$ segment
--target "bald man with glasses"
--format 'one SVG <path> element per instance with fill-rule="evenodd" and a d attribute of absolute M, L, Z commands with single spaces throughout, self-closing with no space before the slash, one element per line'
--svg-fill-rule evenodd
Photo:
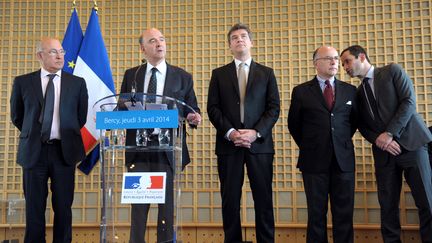
<path fill-rule="evenodd" d="M 311 80 L 295 87 L 292 92 L 292 97 L 288 117 L 288 128 L 300 150 L 297 166 L 302 173 L 308 209 L 307 243 L 327 242 L 327 222 L 328 200 L 330 196 L 333 228 L 333 238 L 335 243 L 353 243 L 353 215 L 354 201 L 355 165 L 354 146 L 351 138 L 356 130 L 356 117 L 355 98 L 356 90 L 354 86 L 336 79 L 339 65 L 339 58 L 337 50 L 330 46 L 322 46 L 313 53 L 313 62 L 317 75 Z"/>
<path fill-rule="evenodd" d="M 65 53 L 58 39 L 52 38 L 43 38 L 38 45 L 36 55 L 41 65 L 39 70 L 15 78 L 10 101 L 11 119 L 20 132 L 17 159 L 17 163 L 23 167 L 23 186 L 26 205 L 26 226 L 24 243 L 45 243 L 45 214 L 48 192 L 48 180 L 50 180 L 50 189 L 52 193 L 52 206 L 54 213 L 53 242 L 66 243 L 72 241 L 72 213 L 71 209 L 74 195 L 75 164 L 85 158 L 85 153 L 80 130 L 86 123 L 88 104 L 88 96 L 85 80 L 62 71 Z"/>

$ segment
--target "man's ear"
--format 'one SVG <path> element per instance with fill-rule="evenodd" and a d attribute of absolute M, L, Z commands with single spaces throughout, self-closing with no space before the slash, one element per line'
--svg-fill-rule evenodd
<path fill-rule="evenodd" d="M 366 60 L 366 55 L 364 53 L 360 53 L 359 56 L 360 61 L 363 62 Z"/>

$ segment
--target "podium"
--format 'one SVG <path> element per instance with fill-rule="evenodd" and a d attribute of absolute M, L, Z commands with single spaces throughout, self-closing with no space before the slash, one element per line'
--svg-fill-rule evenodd
<path fill-rule="evenodd" d="M 195 112 L 193 108 L 181 101 L 171 97 L 142 93 L 124 93 L 106 97 L 96 102 L 93 107 L 96 111 L 96 129 L 100 130 L 101 194 L 101 209 L 100 242 L 181 242 L 181 231 L 182 221 L 180 211 L 182 164 L 185 129 L 185 115 L 191 112 Z"/>

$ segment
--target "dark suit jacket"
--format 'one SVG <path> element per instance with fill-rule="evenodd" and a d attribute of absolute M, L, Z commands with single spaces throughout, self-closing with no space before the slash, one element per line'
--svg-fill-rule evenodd
<path fill-rule="evenodd" d="M 357 91 L 361 121 L 359 124 L 359 129 L 361 133 L 371 144 L 375 144 L 376 138 L 383 132 L 389 132 L 393 134 L 395 140 L 405 149 L 409 151 L 413 151 L 423 146 L 432 140 L 432 136 L 427 127 L 424 121 L 416 111 L 416 100 L 412 81 L 401 67 L 396 64 L 392 64 L 379 68 L 375 68 L 374 73 L 374 92 L 377 104 L 379 115 L 385 127 L 377 126 L 371 115 L 363 89 L 363 85 L 360 85 Z M 381 150 L 373 146 L 373 151 L 376 158 L 374 163 L 378 166 L 387 161 L 388 153 Z"/>
<path fill-rule="evenodd" d="M 288 116 L 288 127 L 291 134 L 300 150 L 297 167 L 303 172 L 316 173 L 328 172 L 333 156 L 333 152 L 342 171 L 351 172 L 355 170 L 355 162 L 354 149 L 352 137 L 357 127 L 355 94 L 357 89 L 352 85 L 335 79 L 335 103 L 332 111 L 328 110 L 318 79 L 314 79 L 299 85 L 293 89 L 291 103 Z"/>
<path fill-rule="evenodd" d="M 11 110 L 11 119 L 13 123 L 20 131 L 17 161 L 23 168 L 32 168 L 38 160 L 41 148 L 41 124 L 38 120 L 40 115 L 43 101 L 43 95 L 40 74 L 40 69 L 38 71 L 16 77 L 14 81 L 10 102 Z M 80 130 L 85 125 L 87 116 L 88 104 L 88 95 L 85 80 L 62 71 L 61 81 L 60 108 L 60 123 L 61 145 L 64 159 L 66 163 L 71 165 L 76 163 L 85 158 L 85 153 Z"/>
<path fill-rule="evenodd" d="M 254 129 L 262 135 L 262 138 L 258 139 L 251 145 L 250 153 L 274 153 L 272 133 L 272 129 L 279 116 L 280 108 L 279 94 L 275 76 L 272 69 L 252 61 L 249 72 L 246 90 L 244 113 L 245 114 L 243 127 L 240 120 L 240 102 L 239 89 L 235 61 L 214 70 L 213 70 L 209 88 L 207 108 L 209 119 L 217 130 L 216 141 L 216 154 L 221 155 L 227 155 L 235 153 L 240 147 L 235 147 L 233 143 L 227 140 L 224 136 L 230 128 L 239 129 L 243 128 L 248 129 Z"/>
<path fill-rule="evenodd" d="M 200 112 L 193 87 L 193 82 L 192 75 L 188 73 L 184 70 L 178 67 L 167 64 L 167 71 L 163 94 L 164 96 L 168 96 L 182 101 L 193 108 L 196 112 Z M 143 92 L 144 88 L 144 81 L 146 68 L 146 64 L 143 64 L 141 68 L 138 66 L 125 71 L 120 93 L 130 93 L 134 84 L 135 74 L 136 76 L 136 92 Z M 190 158 L 186 141 L 186 129 L 183 129 L 183 137 L 182 162 L 183 168 L 190 162 Z M 136 134 L 136 129 L 128 129 L 126 136 L 126 145 L 135 145 L 136 142 L 135 138 Z M 132 152 L 126 152 L 126 165 L 135 162 L 138 153 Z M 186 117 L 191 110 L 179 108 L 179 112 L 182 112 L 181 116 Z"/>

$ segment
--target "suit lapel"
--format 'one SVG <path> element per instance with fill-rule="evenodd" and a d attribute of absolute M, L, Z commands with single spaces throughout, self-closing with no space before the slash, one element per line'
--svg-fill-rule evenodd
<path fill-rule="evenodd" d="M 380 68 L 375 68 L 374 71 L 374 75 L 373 84 L 374 94 L 377 106 L 378 112 L 379 110 L 379 96 L 380 98 L 379 92 L 380 88 L 379 87 L 382 82 L 379 81 L 382 79 L 382 75 L 381 70 Z"/>
<path fill-rule="evenodd" d="M 70 78 L 63 70 L 62 73 L 60 87 L 60 95 L 59 99 L 60 103 L 59 102 L 60 110 L 65 110 L 63 109 L 62 109 L 62 105 L 65 104 L 64 100 L 68 96 L 63 94 L 69 94 L 70 86 Z"/>
<path fill-rule="evenodd" d="M 247 83 L 246 90 L 246 94 L 245 96 L 247 97 L 248 92 L 255 83 L 256 82 L 255 79 L 257 70 L 256 66 L 257 66 L 255 62 L 252 60 L 251 64 L 249 68 L 249 73 Z M 237 88 L 238 86 L 238 80 L 236 77 L 237 83 Z"/>
<path fill-rule="evenodd" d="M 143 65 L 139 71 L 138 72 L 136 76 L 136 80 L 135 80 L 137 83 L 136 92 L 144 92 L 144 88 L 145 76 L 147 64 L 143 64 Z"/>
<path fill-rule="evenodd" d="M 328 109 L 327 105 L 324 98 L 323 93 L 319 84 L 319 82 L 317 78 L 315 77 L 311 82 L 309 87 L 311 92 L 320 102 L 324 107 L 326 109 Z"/>
<path fill-rule="evenodd" d="M 37 99 L 39 102 L 40 106 L 42 106 L 43 100 L 43 94 L 41 82 L 41 70 L 40 70 L 36 72 L 35 72 L 33 77 L 32 78 L 31 83 L 33 86 L 33 90 L 37 91 L 36 94 Z"/>
<path fill-rule="evenodd" d="M 233 85 L 237 95 L 240 97 L 238 81 L 237 74 L 236 66 L 234 61 L 228 65 L 228 76 L 227 80 L 231 80 L 232 84 Z M 250 76 L 249 74 L 248 81 L 250 80 Z M 245 89 L 247 90 L 247 88 Z M 247 91 L 246 92 L 247 95 Z"/>
<path fill-rule="evenodd" d="M 334 109 L 339 106 L 342 105 L 346 105 L 342 103 L 346 100 L 344 98 L 343 100 L 344 94 L 344 93 L 341 89 L 340 81 L 335 78 L 334 81 L 334 87 L 335 85 L 334 92 L 335 100 Z"/>
<path fill-rule="evenodd" d="M 173 67 L 167 63 L 167 69 L 166 73 L 165 82 L 164 86 L 163 95 L 166 96 L 172 97 L 177 99 L 178 98 L 176 94 L 175 96 L 174 93 L 180 89 L 178 86 L 181 85 L 180 81 L 177 81 L 177 75 L 175 75 L 175 71 Z"/>

